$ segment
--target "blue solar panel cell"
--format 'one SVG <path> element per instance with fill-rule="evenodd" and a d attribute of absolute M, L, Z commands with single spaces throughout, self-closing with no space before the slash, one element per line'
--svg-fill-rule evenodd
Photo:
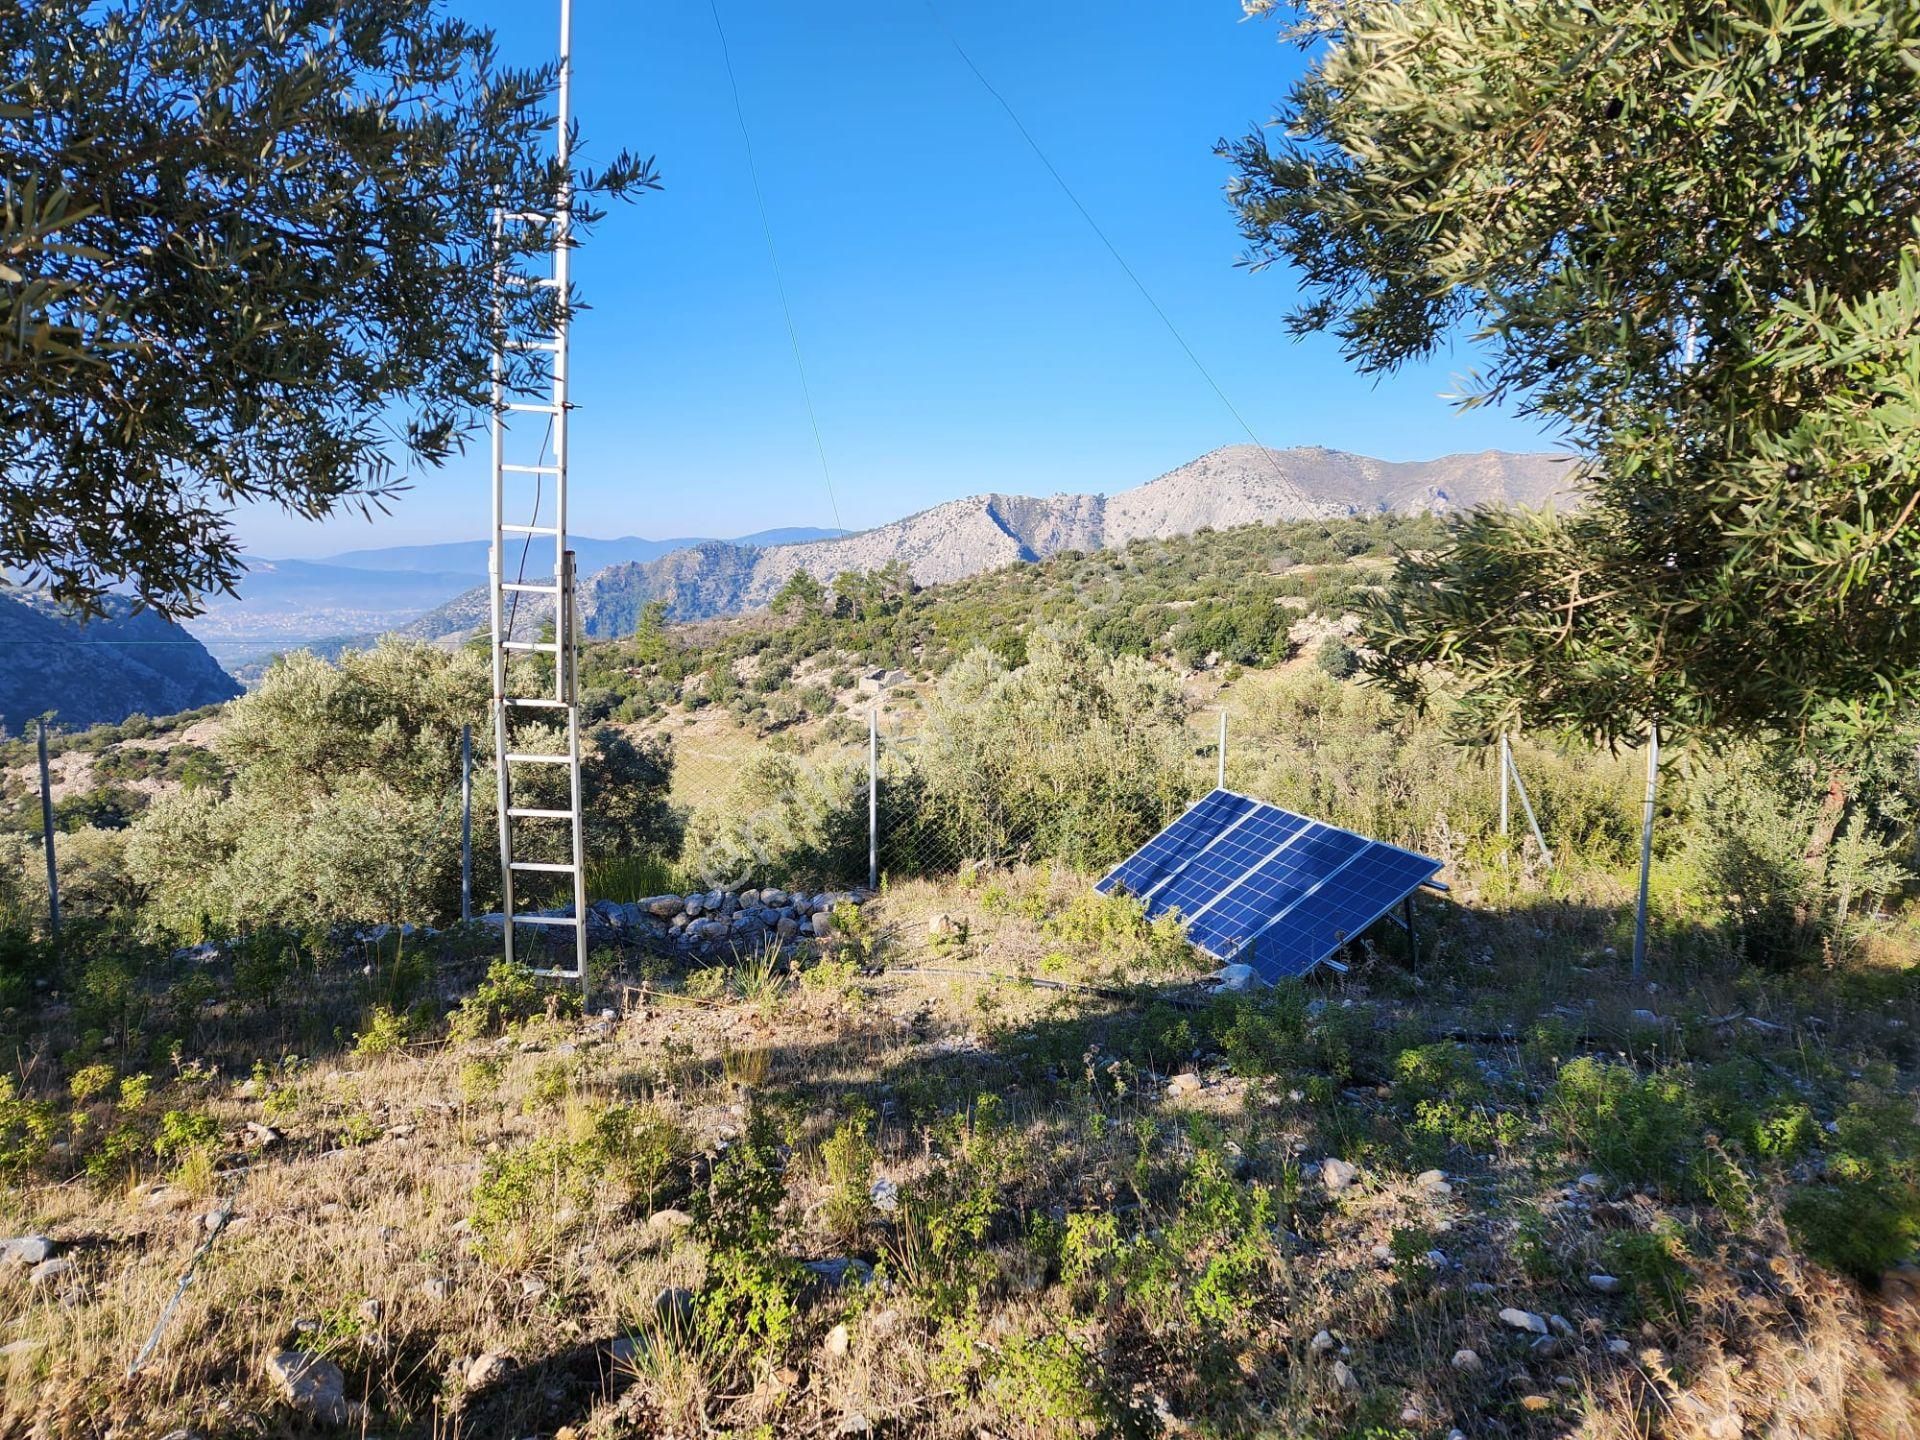
<path fill-rule="evenodd" d="M 1257 802 L 1230 792 L 1216 790 L 1204 797 L 1099 882 L 1096 888 L 1102 893 L 1112 893 L 1120 889 L 1136 897 L 1148 895 L 1166 882 L 1176 871 L 1235 822 L 1257 808 Z"/>
<path fill-rule="evenodd" d="M 1442 868 L 1433 859 L 1216 789 L 1098 883 L 1103 893 L 1123 889 L 1142 898 L 1151 916 L 1177 910 L 1186 920 L 1190 941 L 1216 958 L 1244 960 L 1268 981 L 1305 974 L 1382 917 Z"/>
<path fill-rule="evenodd" d="M 1194 856 L 1191 863 L 1149 901 L 1149 915 L 1157 916 L 1171 909 L 1190 919 L 1228 892 L 1261 863 L 1303 835 L 1313 823 L 1301 817 L 1260 807 L 1208 848 Z"/>

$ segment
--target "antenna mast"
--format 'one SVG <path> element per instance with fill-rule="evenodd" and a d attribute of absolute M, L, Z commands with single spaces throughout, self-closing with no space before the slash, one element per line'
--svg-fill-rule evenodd
<path fill-rule="evenodd" d="M 501 301 L 507 288 L 553 290 L 552 326 L 538 333 L 510 334 L 506 324 L 496 325 L 492 372 L 492 526 L 490 568 L 492 687 L 505 959 L 514 961 L 519 925 L 573 930 L 574 950 L 570 969 L 561 956 L 535 973 L 587 983 L 587 917 L 584 871 L 574 555 L 568 545 L 568 482 L 571 171 L 570 145 L 571 0 L 560 0 L 555 133 L 560 181 L 552 212 L 495 212 L 496 241 L 516 228 L 546 233 L 551 266 L 546 276 L 509 273 L 504 244 L 495 268 L 496 314 L 510 313 Z M 571 877 L 571 913 L 557 915 L 518 910 L 517 879 L 537 875 Z M 508 396 L 508 354 L 549 355 L 550 398 L 543 402 Z M 553 623 L 552 641 L 516 638 L 520 596 L 551 598 Z M 551 578 L 528 580 L 524 565 L 539 539 L 552 541 Z M 541 799 L 537 772 L 550 776 L 555 767 L 566 771 L 565 808 Z M 527 664 L 509 665 L 515 655 L 544 655 L 553 659 L 550 687 Z M 524 537 L 518 567 L 508 579 L 507 537 Z M 551 480 L 553 522 L 540 524 L 540 494 Z M 563 825 L 570 835 L 569 859 L 555 858 L 562 849 L 549 837 Z M 512 418 L 527 415 L 531 422 L 517 449 Z M 526 438 L 538 434 L 543 442 L 528 460 Z M 506 519 L 510 501 L 525 523 Z M 520 859 L 523 837 L 527 851 L 542 858 Z"/>

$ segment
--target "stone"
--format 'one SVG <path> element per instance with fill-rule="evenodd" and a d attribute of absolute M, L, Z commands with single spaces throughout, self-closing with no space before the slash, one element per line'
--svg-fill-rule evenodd
<path fill-rule="evenodd" d="M 31 1354 L 43 1347 L 43 1342 L 33 1339 L 20 1339 L 0 1346 L 0 1360 Z"/>
<path fill-rule="evenodd" d="M 62 1258 L 52 1258 L 43 1261 L 33 1267 L 28 1277 L 31 1284 L 35 1286 L 44 1286 L 72 1272 L 75 1267 L 73 1260 Z"/>
<path fill-rule="evenodd" d="M 1513 1328 L 1526 1331 L 1541 1336 L 1547 1336 L 1551 1331 L 1546 1319 L 1542 1316 L 1513 1307 L 1506 1307 L 1499 1312 L 1499 1317 L 1502 1322 Z"/>
<path fill-rule="evenodd" d="M 1323 1185 L 1330 1194 L 1337 1194 L 1347 1189 L 1358 1179 L 1359 1173 L 1358 1167 L 1347 1161 L 1333 1156 L 1321 1163 L 1320 1176 Z"/>
<path fill-rule="evenodd" d="M 795 938 L 799 935 L 802 923 L 788 916 L 783 916 L 775 922 L 775 934 L 782 940 L 790 940 Z"/>
<path fill-rule="evenodd" d="M 56 1242 L 46 1235 L 29 1235 L 0 1241 L 0 1258 L 11 1264 L 25 1266 L 36 1266 L 52 1258 L 57 1250 Z"/>
<path fill-rule="evenodd" d="M 418 1288 L 419 1293 L 430 1301 L 443 1302 L 448 1299 L 451 1293 L 451 1286 L 445 1278 L 435 1276 L 424 1280 Z"/>
<path fill-rule="evenodd" d="M 1580 1189 L 1587 1191 L 1598 1191 L 1604 1189 L 1606 1183 L 1603 1177 L 1596 1173 L 1588 1172 L 1577 1177 L 1576 1184 Z"/>
<path fill-rule="evenodd" d="M 872 1280 L 872 1267 L 866 1262 L 856 1257 L 836 1257 L 803 1263 L 803 1268 L 821 1279 L 832 1288 L 840 1288 L 850 1282 L 865 1284 Z"/>
<path fill-rule="evenodd" d="M 1319 1357 L 1331 1352 L 1337 1347 L 1337 1342 L 1328 1330 L 1322 1329 L 1313 1336 L 1309 1343 L 1309 1353 L 1314 1356 Z"/>
<path fill-rule="evenodd" d="M 1576 1332 L 1571 1323 L 1563 1316 L 1556 1313 L 1548 1316 L 1549 1325 L 1553 1332 L 1563 1337 L 1572 1337 Z"/>
<path fill-rule="evenodd" d="M 828 1332 L 823 1343 L 823 1348 L 829 1356 L 836 1358 L 846 1357 L 850 1348 L 850 1330 L 844 1322 L 836 1325 Z"/>
<path fill-rule="evenodd" d="M 930 916 L 927 927 L 929 938 L 936 940 L 964 940 L 967 935 L 967 923 L 948 912 L 940 912 Z"/>
<path fill-rule="evenodd" d="M 686 1212 L 676 1209 L 669 1208 L 651 1213 L 646 1223 L 649 1230 L 660 1233 L 677 1233 L 690 1227 L 694 1222 L 692 1216 Z"/>
<path fill-rule="evenodd" d="M 1596 1292 L 1608 1295 L 1618 1293 L 1622 1288 L 1622 1281 L 1617 1277 L 1603 1273 L 1586 1276 L 1586 1284 Z"/>
<path fill-rule="evenodd" d="M 1173 1076 L 1167 1081 L 1166 1092 L 1169 1097 L 1178 1097 L 1197 1093 L 1204 1088 L 1204 1082 L 1198 1074 L 1187 1070 Z"/>
<path fill-rule="evenodd" d="M 774 887 L 761 890 L 760 895 L 760 902 L 763 906 L 778 909 L 786 907 L 790 902 L 790 897 L 787 891 Z"/>
<path fill-rule="evenodd" d="M 1536 1394 L 1525 1394 L 1520 1397 L 1520 1403 L 1523 1409 L 1537 1413 L 1546 1411 L 1553 1407 L 1553 1400 L 1548 1396 Z"/>
<path fill-rule="evenodd" d="M 1644 1009 L 1637 1009 L 1632 1012 L 1631 1018 L 1637 1023 L 1644 1025 L 1658 1025 L 1660 1021 L 1659 1017 L 1654 1012 Z"/>
<path fill-rule="evenodd" d="M 856 1411 L 847 1413 L 841 1420 L 837 1433 L 844 1436 L 870 1434 L 874 1428 L 871 1421 L 862 1413 Z"/>
<path fill-rule="evenodd" d="M 1463 1373 L 1478 1373 L 1482 1368 L 1482 1361 L 1476 1352 L 1469 1348 L 1463 1348 L 1456 1351 L 1451 1360 L 1452 1368 Z"/>
<path fill-rule="evenodd" d="M 897 1211 L 899 1202 L 899 1188 L 895 1182 L 884 1177 L 874 1181 L 870 1191 L 870 1200 L 876 1210 L 884 1214 L 891 1214 Z"/>
<path fill-rule="evenodd" d="M 1452 1188 L 1444 1172 L 1438 1169 L 1425 1170 L 1415 1178 L 1415 1185 L 1424 1192 L 1439 1197 L 1451 1196 Z"/>
<path fill-rule="evenodd" d="M 347 1399 L 345 1376 L 338 1366 L 326 1359 L 297 1349 L 275 1353 L 265 1362 L 268 1376 L 288 1404 L 322 1422 L 337 1425 L 354 1423 L 362 1407 Z"/>
<path fill-rule="evenodd" d="M 489 1350 L 474 1358 L 467 1366 L 464 1377 L 467 1388 L 477 1390 L 502 1382 L 512 1373 L 512 1362 L 509 1357 Z"/>
<path fill-rule="evenodd" d="M 1632 1354 L 1632 1345 L 1627 1339 L 1617 1337 L 1607 1340 L 1606 1347 L 1608 1353 L 1616 1357 L 1623 1358 Z"/>
<path fill-rule="evenodd" d="M 1333 1364 L 1332 1371 L 1334 1382 L 1339 1389 L 1349 1391 L 1358 1389 L 1358 1379 L 1345 1361 L 1337 1360 Z"/>
<path fill-rule="evenodd" d="M 683 1287 L 664 1287 L 657 1294 L 654 1303 L 654 1311 L 657 1319 L 663 1323 L 683 1327 L 691 1325 L 694 1317 L 695 1299 L 692 1291 Z"/>
<path fill-rule="evenodd" d="M 379 1326 L 384 1314 L 384 1304 L 380 1299 L 373 1297 L 367 1297 L 361 1302 L 358 1308 L 359 1315 L 371 1325 Z"/>

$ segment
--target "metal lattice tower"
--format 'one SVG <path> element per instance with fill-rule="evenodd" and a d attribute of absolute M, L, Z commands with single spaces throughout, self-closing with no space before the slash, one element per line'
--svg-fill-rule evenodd
<path fill-rule="evenodd" d="M 509 274 L 504 261 L 496 267 L 496 287 L 548 287 L 554 291 L 552 330 L 524 335 L 497 329 L 492 371 L 492 535 L 490 573 L 492 682 L 505 958 L 514 960 L 518 925 L 573 930 L 574 964 L 542 966 L 537 973 L 587 984 L 587 943 L 574 556 L 568 546 L 568 386 L 570 225 L 572 205 L 570 148 L 571 0 L 561 0 L 555 130 L 561 186 L 551 212 L 497 212 L 496 236 L 516 227 L 532 227 L 546 234 L 552 265 L 546 276 Z M 516 878 L 541 874 L 571 877 L 571 916 L 519 913 Z M 506 385 L 509 353 L 549 356 L 549 399 L 511 398 Z M 518 776 L 563 766 L 568 778 L 566 808 L 521 803 Z M 551 598 L 553 640 L 519 639 L 512 632 L 522 596 Z M 536 693 L 514 693 L 510 659 L 517 654 L 552 655 L 552 683 Z M 521 848 L 550 856 L 560 847 L 527 844 L 533 826 L 551 832 L 562 825 L 570 832 L 570 859 L 520 859 Z M 565 732 L 560 748 L 521 749 L 516 731 L 542 721 Z M 552 541 L 550 578 L 527 580 L 523 561 L 546 540 Z M 519 567 L 509 579 L 508 538 L 523 536 Z M 540 524 L 538 496 L 551 482 L 552 522 Z M 525 417 L 526 429 L 516 437 L 515 417 Z M 528 443 L 536 435 L 542 443 L 529 458 Z"/>

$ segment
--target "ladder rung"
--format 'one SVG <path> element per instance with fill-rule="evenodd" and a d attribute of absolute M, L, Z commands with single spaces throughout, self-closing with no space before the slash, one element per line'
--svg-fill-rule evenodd
<path fill-rule="evenodd" d="M 506 411 L 518 413 L 548 414 L 556 416 L 560 414 L 560 407 L 553 404 L 539 404 L 509 401 L 505 403 L 503 407 Z"/>
<path fill-rule="evenodd" d="M 507 276 L 504 282 L 511 288 L 526 290 L 541 288 L 558 288 L 558 281 L 556 277 L 522 276 Z"/>
<path fill-rule="evenodd" d="M 557 536 L 558 532 L 555 527 L 515 523 L 502 522 L 500 529 L 507 532 L 539 536 Z"/>
<path fill-rule="evenodd" d="M 501 469 L 506 473 L 547 475 L 560 473 L 560 468 L 557 464 L 547 465 L 502 464 Z"/>
<path fill-rule="evenodd" d="M 517 754 L 510 753 L 506 756 L 508 763 L 546 763 L 571 765 L 573 761 L 570 755 Z"/>
<path fill-rule="evenodd" d="M 512 222 L 552 224 L 556 223 L 556 216 L 548 212 L 504 212 L 498 212 L 498 218 L 503 221 Z"/>
<path fill-rule="evenodd" d="M 512 651 L 558 653 L 560 647 L 557 642 L 530 642 L 509 640 L 502 642 L 502 648 Z"/>
<path fill-rule="evenodd" d="M 530 808 L 510 808 L 507 812 L 510 818 L 539 819 L 557 819 L 572 820 L 574 813 L 570 810 L 565 810 Z"/>
<path fill-rule="evenodd" d="M 510 917 L 512 924 L 522 924 L 577 928 L 579 923 L 573 916 L 549 916 L 526 914 L 515 914 Z"/>
<path fill-rule="evenodd" d="M 501 703 L 508 705 L 529 708 L 564 709 L 568 708 L 568 702 L 550 698 L 522 697 L 505 697 Z"/>
<path fill-rule="evenodd" d="M 509 866 L 512 870 L 546 873 L 573 873 L 576 867 L 570 863 L 512 861 Z"/>
<path fill-rule="evenodd" d="M 577 969 L 549 969 L 533 969 L 529 973 L 538 978 L 568 980 L 580 980 L 581 972 Z"/>
<path fill-rule="evenodd" d="M 506 340 L 504 348 L 514 352 L 535 352 L 558 353 L 560 346 L 558 341 L 524 340 Z"/>
<path fill-rule="evenodd" d="M 502 582 L 500 588 L 504 591 L 520 593 L 529 593 L 558 594 L 560 587 L 554 584 L 538 584 L 522 582 Z"/>

